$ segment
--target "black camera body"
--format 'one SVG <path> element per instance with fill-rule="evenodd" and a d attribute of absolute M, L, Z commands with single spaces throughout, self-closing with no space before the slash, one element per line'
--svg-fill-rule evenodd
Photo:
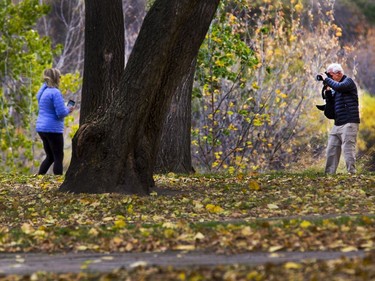
<path fill-rule="evenodd" d="M 319 81 L 323 81 L 323 77 L 319 74 L 316 76 L 316 80 Z M 332 76 L 327 72 L 324 73 L 330 78 L 332 78 Z"/>
<path fill-rule="evenodd" d="M 329 119 L 334 119 L 335 117 L 334 104 L 334 98 L 332 94 L 332 91 L 324 81 L 322 75 L 318 74 L 316 77 L 317 82 L 318 81 L 323 81 L 323 87 L 321 93 L 322 97 L 326 102 L 325 104 L 321 105 L 316 105 L 316 106 L 319 110 L 323 111 L 325 116 Z M 328 76 L 326 77 L 332 78 L 332 76 L 327 72 L 324 73 Z"/>

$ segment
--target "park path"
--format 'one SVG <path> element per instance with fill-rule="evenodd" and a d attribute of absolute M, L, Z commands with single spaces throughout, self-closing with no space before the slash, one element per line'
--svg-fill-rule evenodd
<path fill-rule="evenodd" d="M 238 264 L 247 265 L 259 265 L 269 263 L 278 264 L 288 262 L 300 262 L 303 260 L 327 260 L 338 259 L 342 257 L 361 257 L 365 256 L 365 252 L 361 251 L 349 252 L 328 251 L 294 252 L 279 252 L 273 253 L 257 252 L 229 255 L 222 255 L 211 253 L 196 251 L 189 252 L 173 251 L 165 252 L 143 253 L 112 253 L 108 254 L 88 253 L 77 253 L 55 254 L 51 255 L 39 253 L 0 254 L 0 274 L 5 275 L 12 274 L 25 275 L 40 271 L 58 273 L 101 272 L 109 272 L 121 268 L 128 269 L 140 266 L 171 266 L 175 267 L 200 266 L 208 266 Z"/>

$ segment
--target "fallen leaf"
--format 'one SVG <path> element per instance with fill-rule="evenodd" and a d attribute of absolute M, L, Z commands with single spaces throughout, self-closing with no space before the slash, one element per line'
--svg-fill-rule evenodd
<path fill-rule="evenodd" d="M 293 262 L 286 262 L 288 263 L 284 264 L 284 268 L 289 269 L 297 269 L 301 268 L 301 264 L 300 264 Z"/>
<path fill-rule="evenodd" d="M 267 204 L 267 207 L 270 209 L 279 209 L 279 207 L 275 204 Z"/>

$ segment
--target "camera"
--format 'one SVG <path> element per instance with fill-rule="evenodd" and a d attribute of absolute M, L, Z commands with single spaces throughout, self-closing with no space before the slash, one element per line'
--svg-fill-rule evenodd
<path fill-rule="evenodd" d="M 319 74 L 316 76 L 316 80 L 319 81 L 323 81 L 323 77 Z M 330 78 L 332 78 L 332 76 L 327 72 L 324 73 Z"/>

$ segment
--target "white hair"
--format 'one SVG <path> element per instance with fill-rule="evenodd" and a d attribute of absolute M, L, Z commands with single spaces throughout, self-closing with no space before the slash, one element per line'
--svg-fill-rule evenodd
<path fill-rule="evenodd" d="M 336 73 L 340 72 L 340 73 L 344 74 L 344 73 L 343 69 L 341 65 L 337 63 L 334 63 L 330 64 L 327 68 L 327 72 L 331 72 Z"/>

